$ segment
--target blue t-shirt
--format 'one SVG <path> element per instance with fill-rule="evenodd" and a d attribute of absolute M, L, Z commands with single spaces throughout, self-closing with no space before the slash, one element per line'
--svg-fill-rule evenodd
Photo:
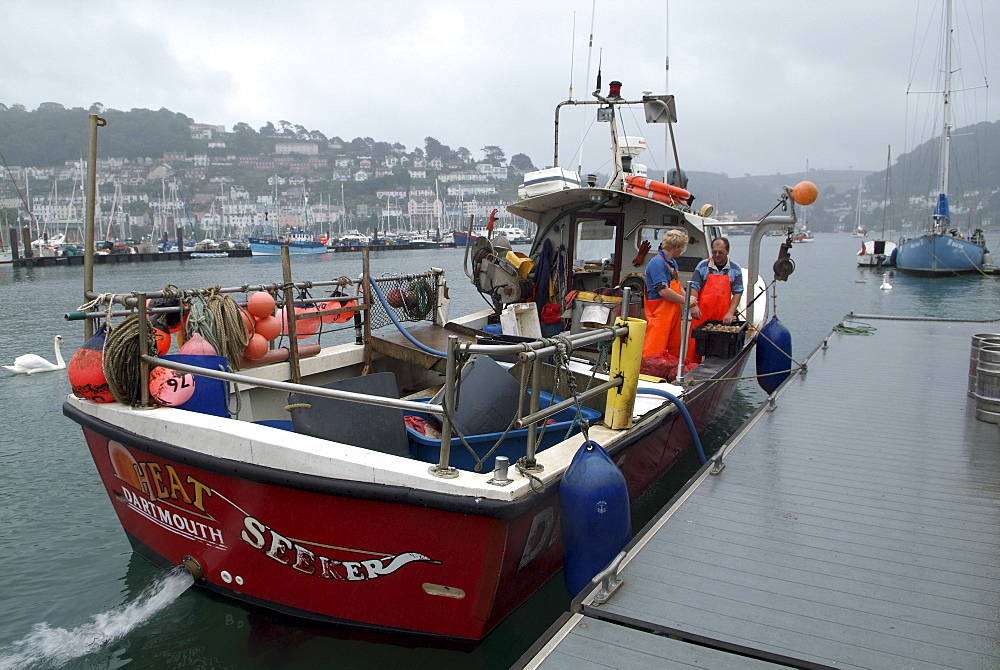
<path fill-rule="evenodd" d="M 730 260 L 721 270 L 716 268 L 708 259 L 704 259 L 696 267 L 692 275 L 692 287 L 700 292 L 707 280 L 708 274 L 719 274 L 728 273 L 730 278 L 730 286 L 731 293 L 736 294 L 744 292 L 743 278 L 741 269 L 736 262 Z"/>
<path fill-rule="evenodd" d="M 657 300 L 662 299 L 659 294 L 659 290 L 669 287 L 669 283 L 673 278 L 669 270 L 670 268 L 679 273 L 679 266 L 676 259 L 668 258 L 662 250 L 659 250 L 657 254 L 649 263 L 645 271 L 646 297 L 649 300 Z"/>

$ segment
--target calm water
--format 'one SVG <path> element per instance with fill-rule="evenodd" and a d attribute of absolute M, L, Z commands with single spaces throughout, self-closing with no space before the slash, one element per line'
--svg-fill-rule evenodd
<path fill-rule="evenodd" d="M 507 668 L 569 604 L 559 576 L 474 649 L 430 649 L 411 639 L 366 637 L 348 629 L 310 627 L 263 612 L 247 610 L 172 581 L 132 553 L 98 478 L 78 426 L 62 416 L 60 406 L 70 388 L 64 371 L 26 376 L 0 371 L 0 522 L 5 539 L 0 545 L 0 667 L 137 668 L 200 667 L 204 668 L 423 667 Z M 861 244 L 847 235 L 818 234 L 814 243 L 797 245 L 791 253 L 798 267 L 788 283 L 778 283 L 777 314 L 793 334 L 793 353 L 798 359 L 810 351 L 849 312 L 979 319 L 1000 317 L 1000 280 L 987 278 L 917 279 L 889 271 L 890 290 L 879 290 L 884 278 L 855 265 L 854 255 Z M 82 341 L 82 325 L 61 318 L 82 303 L 82 267 L 19 269 L 0 265 L 0 362 L 8 364 L 19 354 L 32 352 L 53 360 L 52 337 L 61 333 L 67 360 Z M 278 259 L 258 258 L 98 266 L 96 290 L 157 289 L 169 282 L 185 287 L 227 285 L 280 281 Z M 432 265 L 445 268 L 452 286 L 453 315 L 480 309 L 484 304 L 462 273 L 462 249 L 373 253 L 375 272 L 418 272 Z M 743 382 L 725 418 L 704 438 L 708 447 L 719 445 L 765 398 L 754 382 Z M 319 279 L 359 275 L 361 261 L 351 253 L 294 260 L 296 278 Z M 691 461 L 643 501 L 640 521 L 655 512 L 697 465 Z M 769 276 L 780 238 L 767 238 L 762 255 L 762 272 Z M 733 238 L 733 258 L 744 264 L 748 238 Z M 914 363 L 914 378 L 922 378 L 920 363 Z M 987 236 L 996 248 L 1000 232 Z"/>

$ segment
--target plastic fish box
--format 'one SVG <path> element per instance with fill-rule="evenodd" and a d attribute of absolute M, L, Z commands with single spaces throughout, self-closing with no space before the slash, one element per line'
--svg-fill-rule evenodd
<path fill-rule="evenodd" d="M 545 425 L 536 448 L 536 454 L 565 439 L 571 426 L 574 434 L 580 434 L 580 427 L 575 408 L 571 407 L 560 411 L 551 417 L 556 422 Z M 483 463 L 482 472 L 492 471 L 496 456 L 508 456 L 511 465 L 526 454 L 528 428 L 509 431 L 500 447 Z M 407 426 L 411 457 L 429 463 L 438 463 L 441 440 L 430 438 Z M 474 471 L 475 460 L 458 436 L 451 438 L 450 465 L 463 470 Z M 503 433 L 497 432 L 465 436 L 465 440 L 481 458 L 491 449 Z M 581 417 L 593 424 L 601 416 L 601 412 L 582 406 Z M 540 392 L 540 408 L 562 401 L 560 397 L 553 398 L 548 392 Z M 407 410 L 407 414 L 430 420 L 439 420 L 439 417 Z M 414 402 L 428 402 L 417 398 Z M 541 431 L 541 425 L 535 429 Z"/>
<path fill-rule="evenodd" d="M 696 354 L 700 356 L 715 356 L 725 358 L 732 358 L 742 349 L 744 345 L 747 326 L 746 322 L 735 321 L 730 325 L 739 326 L 738 332 L 729 332 L 710 330 L 705 330 L 706 326 L 715 325 L 722 325 L 722 321 L 716 320 L 710 320 L 695 328 L 692 332 L 692 336 L 695 340 L 696 346 Z"/>

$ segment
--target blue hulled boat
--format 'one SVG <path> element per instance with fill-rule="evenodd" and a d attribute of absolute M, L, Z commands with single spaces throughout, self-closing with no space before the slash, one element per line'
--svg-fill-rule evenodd
<path fill-rule="evenodd" d="M 951 117 L 952 35 L 952 3 L 948 1 L 945 18 L 944 83 L 942 102 L 943 106 L 940 160 L 939 194 L 932 218 L 931 230 L 921 236 L 907 239 L 901 239 L 896 251 L 896 268 L 902 271 L 927 276 L 939 276 L 981 271 L 985 263 L 991 263 L 982 230 L 977 229 L 967 238 L 962 236 L 957 228 L 950 228 L 948 195 L 951 130 L 953 123 Z"/>
<path fill-rule="evenodd" d="M 930 276 L 981 271 L 987 251 L 982 231 L 978 229 L 968 238 L 962 237 L 957 229 L 949 229 L 948 201 L 946 194 L 941 192 L 934 212 L 932 230 L 924 235 L 902 241 L 896 251 L 896 267 L 905 272 Z"/>
<path fill-rule="evenodd" d="M 287 247 L 291 254 L 315 254 L 328 252 L 326 242 L 316 240 L 306 231 L 296 230 L 281 236 L 267 237 L 249 237 L 249 245 L 253 255 L 280 255 L 282 248 Z"/>

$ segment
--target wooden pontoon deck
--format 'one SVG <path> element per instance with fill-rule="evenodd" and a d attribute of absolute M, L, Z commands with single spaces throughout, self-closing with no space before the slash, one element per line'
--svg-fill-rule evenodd
<path fill-rule="evenodd" d="M 804 668 L 1000 668 L 1000 429 L 975 418 L 975 399 L 966 396 L 972 334 L 1000 330 L 1000 323 L 862 317 L 878 330 L 870 337 L 834 333 L 808 359 L 808 372 L 795 373 L 778 392 L 773 411 L 765 404 L 725 446 L 724 470 L 712 476 L 711 462 L 631 546 L 619 572 L 624 584 L 602 605 L 589 592 L 574 602 L 574 611 L 521 660 L 530 667 L 583 669 L 594 667 L 769 667 L 771 663 Z"/>

